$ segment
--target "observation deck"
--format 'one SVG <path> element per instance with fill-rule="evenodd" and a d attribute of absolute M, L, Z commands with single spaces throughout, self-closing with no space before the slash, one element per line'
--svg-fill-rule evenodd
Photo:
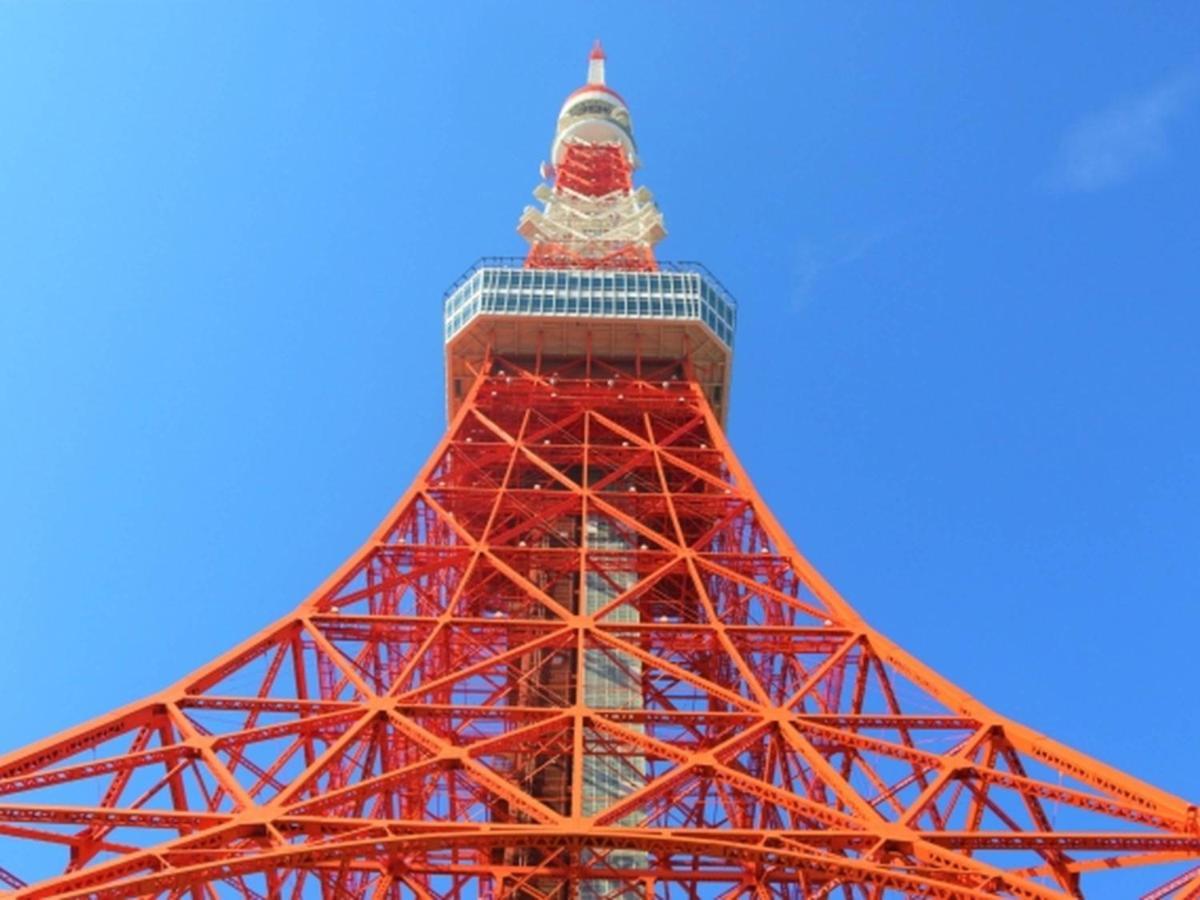
<path fill-rule="evenodd" d="M 701 383 L 720 422 L 725 423 L 736 321 L 736 301 L 706 268 L 693 262 L 661 262 L 654 271 L 528 268 L 520 258 L 491 257 L 478 260 L 444 294 L 447 409 L 452 418 L 486 354 L 547 361 L 587 356 L 639 366 L 643 361 L 681 360 L 690 367 L 691 375 Z"/>

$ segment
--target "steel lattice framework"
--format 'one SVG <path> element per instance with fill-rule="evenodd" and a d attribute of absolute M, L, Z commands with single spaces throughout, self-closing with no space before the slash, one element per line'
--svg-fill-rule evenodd
<path fill-rule="evenodd" d="M 519 228 L 532 244 L 526 264 L 532 268 L 572 268 L 625 270 L 654 270 L 656 265 L 652 249 L 653 243 L 663 236 L 662 217 L 644 189 L 636 193 L 632 188 L 632 166 L 620 145 L 572 143 L 564 146 L 561 163 L 555 168 L 553 189 L 544 186 L 535 194 L 546 202 L 546 211 L 527 210 Z"/>
<path fill-rule="evenodd" d="M 545 204 L 543 209 L 526 208 L 517 229 L 531 244 L 527 265 L 532 268 L 567 268 L 635 271 L 656 269 L 653 246 L 666 235 L 662 217 L 647 188 L 633 189 L 632 172 L 638 161 L 629 114 L 622 97 L 605 84 L 603 51 L 598 42 L 590 55 L 588 83 L 568 97 L 561 113 L 551 163 L 544 174 L 552 176 L 553 185 L 540 184 L 534 196 Z"/>
<path fill-rule="evenodd" d="M 1145 866 L 1156 900 L 1200 897 L 1200 824 L 1195 807 L 996 714 L 873 630 L 795 549 L 757 494 L 726 440 L 712 397 L 721 379 L 697 374 L 695 361 L 722 348 L 705 311 L 684 292 L 654 313 L 652 292 L 669 288 L 671 272 L 641 288 L 649 311 L 631 332 L 619 309 L 606 319 L 608 272 L 562 288 L 564 303 L 597 284 L 596 305 L 556 330 L 530 308 L 454 301 L 453 351 L 471 377 L 445 435 L 405 496 L 359 550 L 297 609 L 170 689 L 0 759 L 0 879 L 22 896 L 497 898 L 686 898 L 1071 897 L 1118 870 Z M 536 290 L 519 279 L 503 289 L 530 305 Z"/>

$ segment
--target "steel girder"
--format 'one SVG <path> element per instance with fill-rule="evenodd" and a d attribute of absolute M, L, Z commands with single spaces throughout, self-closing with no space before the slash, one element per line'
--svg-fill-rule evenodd
<path fill-rule="evenodd" d="M 1117 871 L 1144 867 L 1153 897 L 1200 897 L 1200 829 L 1194 807 L 994 713 L 871 629 L 794 548 L 746 477 L 684 362 L 491 358 L 414 485 L 357 553 L 292 613 L 157 695 L 0 759 L 0 879 L 21 896 L 610 897 L 1077 897 Z"/>

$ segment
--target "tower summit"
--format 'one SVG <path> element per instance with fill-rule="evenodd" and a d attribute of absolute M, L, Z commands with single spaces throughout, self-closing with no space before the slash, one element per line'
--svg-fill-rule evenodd
<path fill-rule="evenodd" d="M 553 183 L 541 185 L 534 193 L 545 209 L 526 208 L 517 230 L 532 244 L 526 265 L 535 268 L 574 268 L 653 271 L 656 267 L 652 247 L 665 236 L 662 217 L 647 189 L 633 190 L 632 173 L 637 166 L 637 152 L 629 111 L 622 97 L 605 84 L 605 56 L 598 40 L 590 55 L 587 82 L 568 96 L 561 109 L 550 155 L 551 162 L 542 171 Z"/>
<path fill-rule="evenodd" d="M 608 85 L 600 45 L 588 57 L 588 79 L 562 106 L 537 210 L 526 210 L 518 227 L 531 244 L 526 259 L 484 259 L 444 296 L 448 429 L 409 489 L 360 549 L 293 611 L 165 690 L 0 759 L 0 881 L 22 897 L 319 897 L 646 900 L 662 898 L 1060 898 L 1099 894 L 1177 900 L 1200 897 L 1200 824 L 1195 807 L 997 714 L 875 632 L 796 550 L 743 471 L 723 432 L 735 322 L 734 301 L 702 267 L 655 260 L 663 222 L 647 191 L 631 184 L 637 156 L 627 105 Z"/>
<path fill-rule="evenodd" d="M 657 263 L 652 248 L 665 234 L 662 217 L 647 188 L 632 186 L 637 154 L 631 118 L 624 100 L 605 83 L 605 56 L 598 42 L 589 56 L 588 82 L 567 96 L 560 112 L 543 183 L 533 191 L 543 208 L 526 207 L 517 228 L 531 244 L 525 261 L 485 259 L 468 271 L 444 298 L 448 413 L 457 413 L 471 381 L 489 355 L 543 360 L 603 359 L 639 370 L 665 366 L 699 384 L 719 421 L 725 422 L 737 304 L 705 267 L 692 263 Z"/>

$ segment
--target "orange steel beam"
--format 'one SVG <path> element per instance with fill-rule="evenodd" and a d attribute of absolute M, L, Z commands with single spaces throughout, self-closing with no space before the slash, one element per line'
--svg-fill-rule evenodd
<path fill-rule="evenodd" d="M 1056 897 L 1079 896 L 1117 871 L 1146 872 L 1149 895 L 1176 900 L 1196 891 L 1200 836 L 1196 807 L 994 713 L 873 630 L 795 549 L 743 471 L 685 360 L 548 359 L 488 357 L 449 428 L 409 490 L 359 550 L 293 612 L 160 693 L 0 759 L 0 882 L 20 896 L 203 896 L 548 897 Z M 596 794 L 595 778 L 621 776 L 621 791 Z M 635 686 L 636 700 L 599 690 L 606 682 Z"/>

